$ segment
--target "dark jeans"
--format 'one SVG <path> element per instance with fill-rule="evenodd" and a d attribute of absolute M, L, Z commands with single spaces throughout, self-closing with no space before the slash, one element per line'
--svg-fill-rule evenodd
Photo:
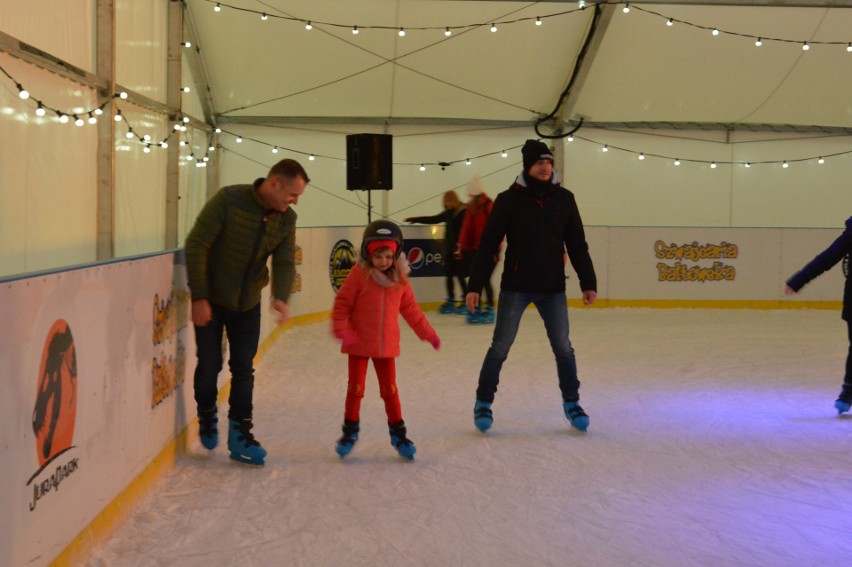
<path fill-rule="evenodd" d="M 445 278 L 447 294 L 447 300 L 451 301 L 455 300 L 455 290 L 454 281 L 456 280 L 460 283 L 461 299 L 463 303 L 467 292 L 465 278 L 461 270 L 461 261 L 452 256 L 452 251 L 445 251 L 445 254 L 449 254 L 445 259 L 444 265 L 445 271 Z"/>
<path fill-rule="evenodd" d="M 197 365 L 194 376 L 194 385 L 195 399 L 198 409 L 208 409 L 216 405 L 218 392 L 218 376 L 223 366 L 223 331 L 227 333 L 230 357 L 228 362 L 231 374 L 231 382 L 228 418 L 233 419 L 251 419 L 253 407 L 252 402 L 254 374 L 253 361 L 258 348 L 260 329 L 260 303 L 248 311 L 240 313 L 212 304 L 213 320 L 203 327 L 194 326 L 197 350 Z"/>
<path fill-rule="evenodd" d="M 499 307 L 491 346 L 487 352 L 481 369 L 476 397 L 480 401 L 491 403 L 497 390 L 501 368 L 515 339 L 522 315 L 531 302 L 535 306 L 544 323 L 549 341 L 556 360 L 558 379 L 563 401 L 568 402 L 579 401 L 579 382 L 574 351 L 569 338 L 569 327 L 566 297 L 564 293 L 548 294 L 535 294 L 501 291 L 499 295 Z"/>
<path fill-rule="evenodd" d="M 846 361 L 846 365 L 844 381 L 841 396 L 845 399 L 843 400 L 852 402 L 852 320 L 847 321 L 849 344 L 849 348 Z"/>

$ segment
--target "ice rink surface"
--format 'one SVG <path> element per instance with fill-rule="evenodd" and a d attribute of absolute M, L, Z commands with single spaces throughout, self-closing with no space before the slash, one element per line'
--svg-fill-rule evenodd
<path fill-rule="evenodd" d="M 522 566 L 775 567 L 848 565 L 852 558 L 852 417 L 837 417 L 833 403 L 840 389 L 848 343 L 845 324 L 834 310 L 569 309 L 581 381 L 581 402 L 592 420 L 587 434 L 572 431 L 562 412 L 553 359 L 538 312 L 528 310 L 503 372 L 494 407 L 494 427 L 484 435 L 471 423 L 477 377 L 494 326 L 467 326 L 462 316 L 428 314 L 444 343 L 437 353 L 405 327 L 397 372 L 404 418 L 418 450 L 414 462 L 403 461 L 389 443 L 385 414 L 371 366 L 361 416 L 361 440 L 344 461 L 333 452 L 343 415 L 347 362 L 324 322 L 283 332 L 256 370 L 254 432 L 270 454 L 263 469 L 230 462 L 223 444 L 211 454 L 201 448 L 193 426 L 189 452 L 87 562 L 88 566 Z"/>

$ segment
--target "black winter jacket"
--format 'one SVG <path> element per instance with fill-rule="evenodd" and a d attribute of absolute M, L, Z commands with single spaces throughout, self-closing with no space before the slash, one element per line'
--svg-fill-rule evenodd
<path fill-rule="evenodd" d="M 559 293 L 565 291 L 565 251 L 578 277 L 581 291 L 596 290 L 596 276 L 585 237 L 583 225 L 573 193 L 559 185 L 555 175 L 550 184 L 537 196 L 529 189 L 522 173 L 511 187 L 497 196 L 490 216 L 486 224 L 474 262 L 468 286 L 469 291 L 480 292 L 493 267 L 493 260 L 505 236 L 507 244 L 500 290 L 528 293 Z"/>
<path fill-rule="evenodd" d="M 786 282 L 793 290 L 797 292 L 809 282 L 830 269 L 848 255 L 852 253 L 852 216 L 845 223 L 845 230 L 828 248 L 818 255 L 801 270 L 794 275 Z M 844 291 L 842 315 L 843 320 L 852 321 L 852 280 L 847 273 Z"/>

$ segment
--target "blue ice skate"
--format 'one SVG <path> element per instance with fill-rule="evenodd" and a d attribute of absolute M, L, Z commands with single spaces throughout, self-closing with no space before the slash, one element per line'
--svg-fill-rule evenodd
<path fill-rule="evenodd" d="M 360 427 L 358 421 L 344 420 L 342 428 L 343 435 L 338 441 L 335 449 L 338 455 L 342 458 L 349 454 L 352 450 L 359 436 Z"/>
<path fill-rule="evenodd" d="M 394 424 L 389 424 L 390 442 L 396 449 L 400 456 L 409 460 L 413 460 L 416 448 L 411 440 L 407 438 L 407 430 L 403 421 L 400 421 Z"/>
<path fill-rule="evenodd" d="M 456 309 L 456 304 L 453 300 L 448 300 L 439 307 L 439 313 L 444 314 L 451 314 L 455 313 Z"/>
<path fill-rule="evenodd" d="M 566 417 L 575 429 L 585 432 L 589 425 L 589 417 L 578 403 L 579 402 L 564 402 L 563 407 Z"/>
<path fill-rule="evenodd" d="M 481 311 L 479 318 L 479 323 L 484 324 L 490 324 L 494 322 L 495 317 L 493 309 L 491 307 L 487 307 Z"/>
<path fill-rule="evenodd" d="M 251 431 L 252 427 L 252 423 L 251 419 L 243 419 L 239 420 L 229 419 L 229 424 L 228 447 L 231 452 L 230 459 L 241 463 L 255 465 L 261 467 L 265 464 L 264 460 L 267 452 L 254 437 Z"/>
<path fill-rule="evenodd" d="M 469 312 L 464 301 L 457 303 L 455 310 L 456 315 L 467 315 Z"/>
<path fill-rule="evenodd" d="M 473 325 L 479 324 L 483 321 L 481 321 L 482 311 L 478 306 L 475 311 L 467 313 L 466 322 Z"/>
<path fill-rule="evenodd" d="M 493 423 L 493 417 L 491 407 L 491 403 L 484 402 L 477 400 L 474 407 L 474 425 L 483 433 L 489 430 Z"/>
<path fill-rule="evenodd" d="M 199 436 L 202 444 L 207 450 L 212 450 L 218 446 L 218 424 L 217 409 L 215 406 L 211 409 L 207 410 L 199 410 L 198 414 L 199 432 Z"/>
<path fill-rule="evenodd" d="M 850 407 L 852 407 L 852 403 L 845 401 L 839 397 L 835 402 L 835 407 L 838 411 L 838 415 L 841 415 L 850 411 Z"/>

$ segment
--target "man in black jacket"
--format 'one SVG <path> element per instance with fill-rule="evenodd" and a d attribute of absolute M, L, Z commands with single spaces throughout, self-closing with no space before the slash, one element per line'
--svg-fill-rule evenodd
<path fill-rule="evenodd" d="M 835 265 L 845 259 L 849 263 L 849 257 L 852 252 L 852 216 L 845 221 L 845 230 L 827 249 L 822 252 L 786 282 L 785 291 L 787 295 L 797 292 L 809 282 L 830 269 Z M 845 377 L 840 394 L 835 402 L 835 407 L 840 415 L 849 411 L 852 406 L 852 279 L 847 272 L 844 290 L 842 317 L 847 322 L 849 341 L 849 348 L 846 361 Z"/>
<path fill-rule="evenodd" d="M 596 277 L 585 236 L 582 222 L 573 194 L 561 187 L 553 171 L 553 156 L 550 149 L 541 141 L 527 140 L 522 150 L 524 170 L 511 187 L 498 195 L 482 236 L 469 279 L 466 303 L 469 310 L 474 311 L 478 305 L 485 279 L 491 275 L 492 260 L 505 236 L 507 244 L 498 303 L 496 324 L 491 345 L 486 354 L 480 373 L 474 410 L 474 422 L 479 431 L 486 432 L 494 423 L 491 408 L 499 380 L 499 374 L 516 336 L 522 315 L 531 302 L 535 306 L 543 320 L 555 358 L 564 411 L 572 426 L 581 431 L 587 430 L 590 419 L 579 404 L 579 385 L 574 350 L 570 343 L 564 266 L 566 253 L 579 278 L 584 304 L 591 305 L 596 299 Z"/>

